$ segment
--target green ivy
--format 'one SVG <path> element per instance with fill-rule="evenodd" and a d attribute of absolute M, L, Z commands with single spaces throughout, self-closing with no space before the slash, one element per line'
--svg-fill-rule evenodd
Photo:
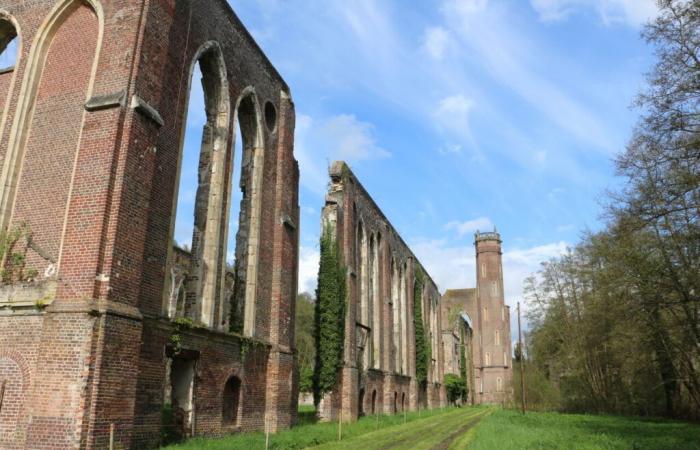
<path fill-rule="evenodd" d="M 469 382 L 467 374 L 466 342 L 466 336 L 465 329 L 467 325 L 461 320 L 459 320 L 460 326 L 459 326 L 461 338 L 460 353 L 460 375 L 463 381 L 464 385 L 464 390 L 462 398 L 465 402 L 468 396 L 469 390 Z"/>
<path fill-rule="evenodd" d="M 421 308 L 423 285 L 424 287 L 424 276 L 422 268 L 416 265 L 414 288 L 414 300 L 413 304 L 414 310 L 415 348 L 416 354 L 416 377 L 417 381 L 421 387 L 425 387 L 427 380 L 428 369 L 431 359 L 431 349 L 425 331 Z"/>
<path fill-rule="evenodd" d="M 346 304 L 346 271 L 340 261 L 338 246 L 330 229 L 325 229 L 320 239 L 320 259 L 315 310 L 315 344 L 317 349 L 313 380 L 314 399 L 317 405 L 324 393 L 330 392 L 336 386 L 339 373 L 342 367 L 344 339 Z"/>
<path fill-rule="evenodd" d="M 181 336 L 181 332 L 190 329 L 199 327 L 191 318 L 187 317 L 179 317 L 172 320 L 173 329 L 170 338 L 170 343 L 173 349 L 174 353 L 179 353 L 181 349 L 182 340 Z"/>

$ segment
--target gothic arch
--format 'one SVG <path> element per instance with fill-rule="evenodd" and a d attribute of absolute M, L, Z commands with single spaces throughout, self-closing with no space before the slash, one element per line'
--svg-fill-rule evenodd
<path fill-rule="evenodd" d="M 243 334 L 247 336 L 255 336 L 257 279 L 260 242 L 260 231 L 262 207 L 262 191 L 264 155 L 264 141 L 262 115 L 255 87 L 248 86 L 239 94 L 234 111 L 234 122 L 240 125 L 242 144 L 242 167 L 232 170 L 241 170 L 241 187 L 243 191 L 239 221 L 238 235 L 236 239 L 236 264 L 240 279 L 246 280 L 242 290 L 237 287 L 237 298 L 242 299 L 243 315 Z M 226 212 L 228 212 L 232 196 L 229 189 Z M 233 153 L 230 163 L 233 167 Z M 241 236 L 248 236 L 242 241 Z M 235 125 L 231 128 L 236 129 Z"/>
<path fill-rule="evenodd" d="M 97 34 L 95 52 L 92 62 L 89 85 L 86 92 L 85 101 L 91 96 L 101 50 L 104 30 L 104 15 L 101 3 L 97 0 L 61 0 L 54 7 L 37 30 L 36 36 L 30 48 L 22 81 L 18 104 L 10 133 L 7 151 L 0 174 L 0 229 L 6 228 L 10 221 L 16 192 L 19 170 L 23 157 L 35 106 L 36 96 L 52 41 L 65 22 L 81 5 L 85 5 L 92 9 L 97 18 Z"/>
<path fill-rule="evenodd" d="M 198 155 L 198 180 L 191 246 L 192 260 L 191 274 L 198 282 L 193 288 L 194 298 L 186 301 L 186 314 L 196 320 L 211 327 L 221 327 L 223 322 L 225 298 L 225 230 L 226 218 L 224 192 L 227 185 L 226 175 L 227 153 L 232 151 L 229 141 L 229 129 L 231 121 L 229 88 L 225 61 L 219 44 L 214 41 L 207 41 L 199 47 L 193 56 L 189 66 L 187 88 L 188 96 L 191 91 L 196 65 L 201 68 L 206 120 L 202 134 L 201 145 Z M 185 147 L 185 138 L 190 104 L 188 100 L 182 115 L 176 183 L 178 187 L 173 202 L 170 229 L 171 243 L 174 234 Z M 169 264 L 173 262 L 173 248 L 168 248 Z"/>

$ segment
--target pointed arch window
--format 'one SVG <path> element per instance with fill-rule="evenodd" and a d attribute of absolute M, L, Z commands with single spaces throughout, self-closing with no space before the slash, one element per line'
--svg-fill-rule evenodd
<path fill-rule="evenodd" d="M 18 58 L 19 48 L 19 39 L 14 25 L 8 20 L 0 16 L 0 74 L 12 71 L 16 64 Z"/>
<path fill-rule="evenodd" d="M 229 128 L 230 104 L 225 64 L 218 43 L 208 42 L 199 49 L 192 65 L 189 96 L 184 116 L 181 156 L 178 165 L 178 187 L 172 233 L 174 243 L 190 253 L 190 277 L 187 281 L 193 284 L 187 294 L 185 315 L 196 321 L 212 327 L 224 328 L 228 320 L 228 310 L 224 296 L 226 232 L 223 226 L 227 218 L 223 188 L 227 186 L 226 171 L 228 155 L 230 151 Z"/>

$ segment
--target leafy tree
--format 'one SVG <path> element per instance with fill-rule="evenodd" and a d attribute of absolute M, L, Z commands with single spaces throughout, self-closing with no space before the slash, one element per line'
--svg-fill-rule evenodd
<path fill-rule="evenodd" d="M 642 114 L 626 149 L 615 161 L 616 168 L 624 183 L 621 189 L 609 195 L 605 227 L 601 232 L 587 234 L 566 255 L 544 263 L 538 274 L 526 282 L 526 292 L 530 305 L 532 370 L 559 390 L 561 409 L 691 417 L 700 417 L 700 373 L 697 369 L 700 358 L 700 189 L 700 0 L 660 0 L 660 15 L 644 29 L 643 37 L 655 47 L 657 63 L 648 76 L 648 86 L 636 100 Z"/>

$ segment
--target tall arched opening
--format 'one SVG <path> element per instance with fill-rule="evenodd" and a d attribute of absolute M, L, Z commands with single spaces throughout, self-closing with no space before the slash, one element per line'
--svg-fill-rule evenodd
<path fill-rule="evenodd" d="M 184 314 L 196 321 L 212 327 L 223 327 L 221 308 L 224 302 L 224 275 L 223 258 L 225 254 L 225 233 L 223 229 L 226 223 L 225 198 L 227 156 L 229 149 L 230 104 L 225 64 L 218 43 L 208 42 L 199 49 L 192 64 L 189 97 L 186 109 L 178 171 L 178 189 L 171 235 L 175 243 L 190 252 L 190 265 L 186 282 L 187 289 Z M 171 307 L 167 311 L 178 310 Z"/>

